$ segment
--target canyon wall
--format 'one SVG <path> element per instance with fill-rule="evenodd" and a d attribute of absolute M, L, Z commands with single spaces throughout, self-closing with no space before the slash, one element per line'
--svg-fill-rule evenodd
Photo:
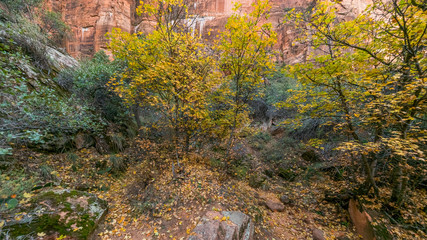
<path fill-rule="evenodd" d="M 66 50 L 73 56 L 78 58 L 92 55 L 101 49 L 105 49 L 107 41 L 105 34 L 113 28 L 120 28 L 124 31 L 129 32 L 147 32 L 151 28 L 149 22 L 145 21 L 140 17 L 138 17 L 135 10 L 140 0 L 47 0 L 46 4 L 47 8 L 61 13 L 64 21 L 70 26 L 71 30 L 70 36 L 66 41 L 65 46 Z M 278 50 L 277 61 L 287 63 L 291 63 L 303 61 L 309 52 L 309 49 L 294 42 L 295 37 L 295 33 L 291 25 L 284 25 L 282 19 L 286 11 L 293 8 L 306 9 L 314 6 L 316 0 L 270 0 L 272 7 L 270 21 L 278 34 L 278 42 L 275 48 Z M 232 14 L 233 4 L 234 0 L 196 0 L 191 8 L 198 14 L 192 26 L 195 32 L 202 35 L 205 39 L 210 40 L 220 31 L 224 28 L 227 18 Z M 343 16 L 354 16 L 366 7 L 370 0 L 342 0 L 340 10 Z M 251 3 L 255 0 L 241 0 L 243 11 L 249 11 Z M 207 35 L 208 30 L 214 34 Z"/>
<path fill-rule="evenodd" d="M 70 35 L 66 41 L 65 46 L 68 53 L 74 57 L 78 58 L 83 57 L 90 56 L 101 49 L 105 48 L 107 41 L 105 34 L 113 28 L 120 28 L 127 32 L 133 32 L 132 20 L 134 19 L 134 14 L 136 7 L 136 0 L 47 0 L 46 5 L 48 9 L 61 13 L 65 23 L 69 25 L 71 29 Z"/>

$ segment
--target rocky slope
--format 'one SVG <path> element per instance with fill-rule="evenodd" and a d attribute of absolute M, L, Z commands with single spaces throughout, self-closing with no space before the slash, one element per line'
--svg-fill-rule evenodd
<path fill-rule="evenodd" d="M 66 49 L 72 56 L 77 57 L 89 56 L 104 48 L 107 41 L 105 35 L 107 32 L 116 27 L 128 32 L 143 32 L 149 29 L 145 23 L 136 14 L 135 10 L 138 4 L 139 0 L 93 0 L 89 1 L 79 0 L 47 0 L 47 8 L 61 13 L 65 22 L 71 27 L 71 35 L 66 42 Z M 282 19 L 286 11 L 293 8 L 302 8 L 307 9 L 311 7 L 315 4 L 316 0 L 271 0 L 272 8 L 270 20 L 278 33 L 278 42 L 276 47 L 279 52 L 276 60 L 288 63 L 298 62 L 304 59 L 309 50 L 306 47 L 293 44 L 295 38 L 295 34 L 291 26 L 282 24 Z M 208 30 L 215 32 L 220 31 L 225 25 L 227 18 L 232 12 L 233 0 L 199 0 L 193 5 L 199 15 L 195 22 L 194 29 L 205 38 L 210 38 L 207 34 Z M 366 7 L 370 0 L 344 0 L 340 2 L 342 16 L 351 17 L 358 13 Z M 242 4 L 244 11 L 248 11 L 253 0 L 242 0 Z"/>

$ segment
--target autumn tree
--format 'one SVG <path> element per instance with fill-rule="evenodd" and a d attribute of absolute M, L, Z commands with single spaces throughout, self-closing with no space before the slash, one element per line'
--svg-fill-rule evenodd
<path fill-rule="evenodd" d="M 376 176 L 380 160 L 388 173 L 391 190 L 390 199 L 398 205 L 403 204 L 409 185 L 410 176 L 414 176 L 416 169 L 421 170 L 420 174 L 425 174 L 425 147 L 426 142 L 425 113 L 427 109 L 427 90 L 426 86 L 427 74 L 426 46 L 427 12 L 409 0 L 394 0 L 388 1 L 374 0 L 372 5 L 357 17 L 352 20 L 345 21 L 338 17 L 339 6 L 329 1 L 322 1 L 314 11 L 306 13 L 292 11 L 288 19 L 296 23 L 304 34 L 299 40 L 307 42 L 316 54 L 310 56 L 307 62 L 288 67 L 290 73 L 298 78 L 301 89 L 293 91 L 293 96 L 283 105 L 296 107 L 300 114 L 298 120 L 302 119 L 303 114 L 316 118 L 324 118 L 337 123 L 336 128 L 346 133 L 348 140 L 343 142 L 338 149 L 344 152 L 348 159 L 360 161 L 366 175 L 366 181 L 361 189 L 366 192 L 373 188 L 377 195 L 379 191 Z"/>
<path fill-rule="evenodd" d="M 129 102 L 149 105 L 161 112 L 165 120 L 164 126 L 170 133 L 178 165 L 183 152 L 188 152 L 191 143 L 197 139 L 209 124 L 207 101 L 208 96 L 219 83 L 220 78 L 215 75 L 215 59 L 207 53 L 206 48 L 198 35 L 193 33 L 188 27 L 188 8 L 184 1 L 178 0 L 162 0 L 150 4 L 144 3 L 136 10 L 140 14 L 144 14 L 157 23 L 151 33 L 145 36 L 138 34 L 129 34 L 116 29 L 110 34 L 110 47 L 115 57 L 128 61 L 128 71 L 119 79 L 114 79 L 110 82 L 115 91 Z"/>
<path fill-rule="evenodd" d="M 236 131 L 243 123 L 247 122 L 248 116 L 248 101 L 252 100 L 257 93 L 259 88 L 263 82 L 263 75 L 273 67 L 273 62 L 269 51 L 276 41 L 276 34 L 272 29 L 272 24 L 265 21 L 269 18 L 270 6 L 268 0 L 257 0 L 252 5 L 253 10 L 249 13 L 241 13 L 241 4 L 236 4 L 234 8 L 234 13 L 228 20 L 224 30 L 221 34 L 217 48 L 220 54 L 220 67 L 227 81 L 226 86 L 227 95 L 231 99 L 228 117 L 231 119 L 229 123 L 231 131 L 228 143 L 229 148 L 231 148 L 235 137 Z"/>

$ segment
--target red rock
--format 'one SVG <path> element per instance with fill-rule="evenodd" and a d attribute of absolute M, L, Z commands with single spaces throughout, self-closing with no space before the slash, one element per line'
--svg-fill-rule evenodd
<path fill-rule="evenodd" d="M 265 204 L 271 211 L 276 212 L 283 212 L 285 207 L 284 206 L 282 203 L 269 200 L 267 200 L 266 199 Z"/>
<path fill-rule="evenodd" d="M 358 234 L 362 236 L 364 240 L 374 240 L 375 236 L 370 217 L 366 211 L 360 211 L 360 206 L 356 200 L 350 199 L 349 204 L 349 214 Z"/>
<path fill-rule="evenodd" d="M 326 237 L 325 239 L 324 234 L 322 230 L 318 229 L 313 229 L 313 234 L 312 232 L 313 238 L 313 240 L 326 240 Z"/>
<path fill-rule="evenodd" d="M 136 7 L 136 0 L 101 0 L 97 1 L 73 0 L 46 0 L 46 8 L 56 11 L 62 14 L 63 20 L 71 27 L 71 36 L 66 40 L 65 47 L 68 53 L 74 57 L 81 57 L 90 56 L 101 49 L 105 48 L 107 41 L 105 34 L 115 27 L 120 28 L 124 31 L 129 32 L 133 31 L 132 23 Z"/>

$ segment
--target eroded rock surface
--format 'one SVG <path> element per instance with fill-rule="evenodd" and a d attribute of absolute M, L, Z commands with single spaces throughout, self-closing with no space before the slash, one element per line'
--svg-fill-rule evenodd
<path fill-rule="evenodd" d="M 250 217 L 240 212 L 234 211 L 225 211 L 221 212 L 209 211 L 200 221 L 198 225 L 196 226 L 188 240 L 253 240 L 254 230 L 254 225 Z"/>
<path fill-rule="evenodd" d="M 67 239 L 88 239 L 103 218 L 107 212 L 107 203 L 94 195 L 86 192 L 66 189 L 49 189 L 41 192 L 34 196 L 26 203 L 22 203 L 12 212 L 5 216 L 0 217 L 5 219 L 5 224 L 0 230 L 0 238 L 5 237 L 9 237 L 9 239 L 55 239 L 61 236 L 67 236 Z"/>
<path fill-rule="evenodd" d="M 92 55 L 105 47 L 107 40 L 105 34 L 115 28 L 120 28 L 124 31 L 129 32 L 133 32 L 133 26 L 132 22 L 134 19 L 137 0 L 103 0 L 95 1 L 73 0 L 46 0 L 46 8 L 61 13 L 63 20 L 71 27 L 71 35 L 66 41 L 65 46 L 68 53 L 74 57 L 84 57 Z"/>

